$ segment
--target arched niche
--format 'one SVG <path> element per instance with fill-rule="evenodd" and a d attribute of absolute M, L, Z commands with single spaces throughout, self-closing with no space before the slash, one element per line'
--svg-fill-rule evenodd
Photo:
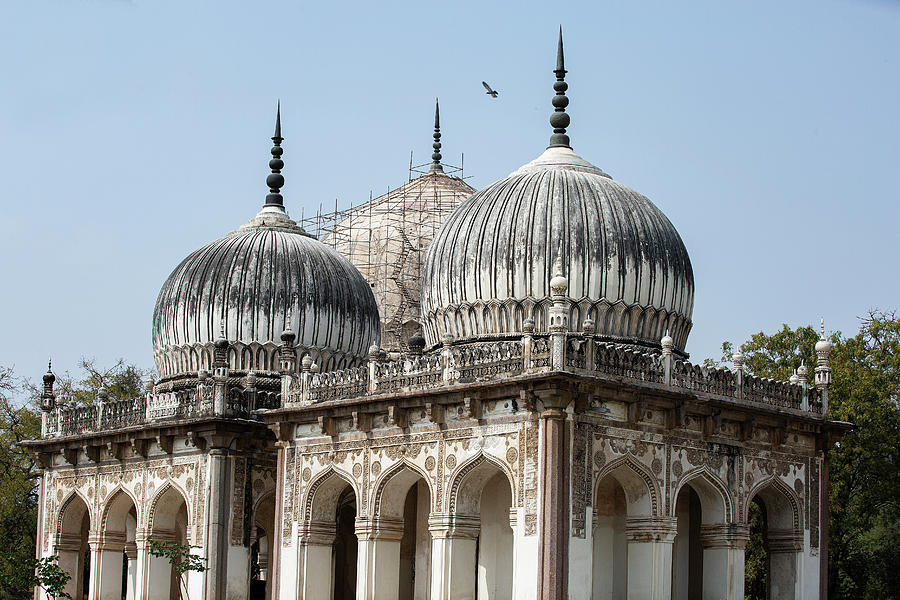
<path fill-rule="evenodd" d="M 148 530 L 152 539 L 161 542 L 172 541 L 181 544 L 189 544 L 189 518 L 188 506 L 183 493 L 170 482 L 166 482 L 159 490 L 151 503 L 148 525 Z M 149 581 L 154 583 L 148 586 L 146 600 L 174 600 L 187 595 L 189 572 L 180 577 L 176 575 L 168 559 L 162 556 L 150 555 L 148 561 Z"/>
<path fill-rule="evenodd" d="M 748 514 L 752 502 L 756 502 L 761 505 L 764 516 L 765 529 L 763 543 L 767 558 L 768 597 L 772 599 L 792 599 L 798 597 L 798 586 L 800 566 L 800 558 L 803 547 L 803 525 L 800 501 L 792 490 L 776 476 L 756 486 L 748 495 L 747 510 Z M 745 513 L 744 517 L 747 521 L 749 515 Z"/>
<path fill-rule="evenodd" d="M 122 487 L 112 493 L 104 503 L 102 511 L 98 573 L 100 594 L 101 598 L 123 598 L 131 600 L 137 597 L 137 558 L 136 535 L 138 520 L 137 505 L 131 495 Z"/>
<path fill-rule="evenodd" d="M 88 538 L 91 527 L 91 514 L 86 501 L 76 492 L 72 492 L 64 501 L 59 511 L 55 544 L 55 552 L 59 557 L 58 564 L 65 571 L 70 574 L 71 578 L 63 591 L 74 600 L 86 600 L 88 596 L 90 573 L 90 549 L 88 543 Z"/>

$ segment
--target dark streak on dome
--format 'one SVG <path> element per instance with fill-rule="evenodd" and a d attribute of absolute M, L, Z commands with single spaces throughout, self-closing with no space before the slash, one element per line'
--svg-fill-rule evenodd
<path fill-rule="evenodd" d="M 547 330 L 546 309 L 550 302 L 549 284 L 555 258 L 561 255 L 573 305 L 570 321 L 573 330 L 579 330 L 587 317 L 594 319 L 598 336 L 655 347 L 668 328 L 677 348 L 683 351 L 691 325 L 694 284 L 690 260 L 680 236 L 665 215 L 647 198 L 619 183 L 565 147 L 549 148 L 541 157 L 470 197 L 448 218 L 431 246 L 423 270 L 422 310 L 426 336 L 430 344 L 438 343 L 447 332 L 459 340 L 521 334 L 523 319 L 534 317 L 538 332 Z"/>

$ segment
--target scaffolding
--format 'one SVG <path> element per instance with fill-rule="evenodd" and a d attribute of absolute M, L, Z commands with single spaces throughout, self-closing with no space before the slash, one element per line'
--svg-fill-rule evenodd
<path fill-rule="evenodd" d="M 431 170 L 432 162 L 414 166 L 411 152 L 408 182 L 375 198 L 371 192 L 367 202 L 341 210 L 335 200 L 334 211 L 325 212 L 322 205 L 314 216 L 302 217 L 300 223 L 306 231 L 347 257 L 361 272 L 371 287 L 379 308 L 382 329 L 381 346 L 388 350 L 406 350 L 410 337 L 420 329 L 420 280 L 425 253 L 441 225 L 453 210 L 475 190 L 465 182 L 463 166 L 458 167 L 442 164 L 442 170 Z"/>

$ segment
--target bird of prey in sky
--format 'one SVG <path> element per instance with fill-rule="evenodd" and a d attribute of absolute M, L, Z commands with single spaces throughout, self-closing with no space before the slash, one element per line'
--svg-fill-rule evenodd
<path fill-rule="evenodd" d="M 483 81 L 482 84 L 486 90 L 486 94 L 490 95 L 493 98 L 497 98 L 499 93 L 499 92 L 492 89 L 490 85 Z"/>

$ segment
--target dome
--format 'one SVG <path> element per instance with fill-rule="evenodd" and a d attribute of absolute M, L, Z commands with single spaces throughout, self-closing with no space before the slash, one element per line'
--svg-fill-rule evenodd
<path fill-rule="evenodd" d="M 373 294 L 358 270 L 335 250 L 309 236 L 285 213 L 278 190 L 283 185 L 279 126 L 276 130 L 273 173 L 268 179 L 271 190 L 263 210 L 246 225 L 194 251 L 177 266 L 162 287 L 154 310 L 152 338 L 155 359 L 160 377 L 211 368 L 214 341 L 222 336 L 229 342 L 229 366 L 233 369 L 277 371 L 282 331 L 293 331 L 298 354 L 310 353 L 321 368 L 340 368 L 364 361 L 369 345 L 380 338 L 378 311 Z"/>
<path fill-rule="evenodd" d="M 560 49 L 552 126 L 551 146 L 538 158 L 503 179 L 472 195 L 447 219 L 429 249 L 423 269 L 421 305 L 426 338 L 433 346 L 449 333 L 457 341 L 521 335 L 524 319 L 534 318 L 536 333 L 547 332 L 547 310 L 551 302 L 551 280 L 556 259 L 561 258 L 571 303 L 570 330 L 580 331 L 585 319 L 593 319 L 598 337 L 616 341 L 660 348 L 660 339 L 668 332 L 678 350 L 683 352 L 691 326 L 694 286 L 692 268 L 686 248 L 673 225 L 649 199 L 612 178 L 574 153 L 564 132 L 570 121 L 564 110 L 568 102 Z"/>

